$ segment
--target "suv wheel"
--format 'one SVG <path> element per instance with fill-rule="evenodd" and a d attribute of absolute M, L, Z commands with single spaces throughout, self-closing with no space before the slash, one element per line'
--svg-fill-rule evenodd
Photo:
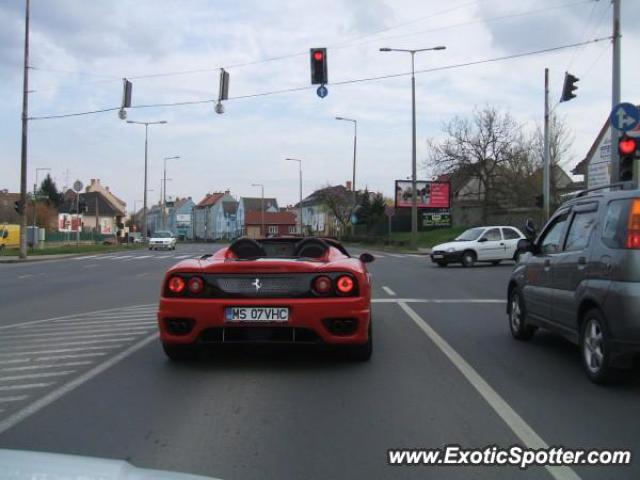
<path fill-rule="evenodd" d="M 463 253 L 462 260 L 462 265 L 465 267 L 473 267 L 473 264 L 474 266 L 476 260 L 476 256 L 475 252 L 471 251 L 466 251 Z"/>
<path fill-rule="evenodd" d="M 609 349 L 604 317 L 600 311 L 595 309 L 587 312 L 582 326 L 580 347 L 581 346 L 583 366 L 589 379 L 595 383 L 601 384 L 610 379 L 611 370 Z"/>
<path fill-rule="evenodd" d="M 514 288 L 510 294 L 509 305 L 509 323 L 511 334 L 515 339 L 525 341 L 530 340 L 536 331 L 536 327 L 527 325 L 526 320 L 526 311 L 522 297 L 518 289 Z"/>

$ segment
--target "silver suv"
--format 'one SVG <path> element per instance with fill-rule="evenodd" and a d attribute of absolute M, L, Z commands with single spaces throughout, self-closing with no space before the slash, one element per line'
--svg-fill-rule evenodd
<path fill-rule="evenodd" d="M 517 340 L 530 340 L 538 326 L 561 334 L 580 346 L 582 361 L 586 373 L 593 382 L 603 383 L 610 379 L 613 365 L 629 363 L 635 353 L 640 352 L 640 189 L 623 189 L 628 185 L 614 184 L 606 191 L 602 188 L 583 191 L 558 209 L 534 241 L 521 240 L 518 246 L 519 250 L 526 251 L 512 272 L 508 287 L 507 311 L 511 333 Z"/>

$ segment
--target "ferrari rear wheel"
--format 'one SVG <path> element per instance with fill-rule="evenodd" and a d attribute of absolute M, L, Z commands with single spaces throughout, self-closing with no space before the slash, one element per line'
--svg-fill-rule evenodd
<path fill-rule="evenodd" d="M 196 352 L 195 348 L 189 345 L 171 345 L 162 343 L 163 349 L 168 358 L 173 361 L 185 361 L 194 360 L 196 357 Z"/>
<path fill-rule="evenodd" d="M 359 345 L 355 345 L 349 346 L 347 352 L 350 359 L 363 362 L 365 361 L 369 361 L 372 355 L 373 348 L 372 337 L 372 324 L 371 319 L 369 323 L 368 335 L 368 339 L 366 343 Z"/>

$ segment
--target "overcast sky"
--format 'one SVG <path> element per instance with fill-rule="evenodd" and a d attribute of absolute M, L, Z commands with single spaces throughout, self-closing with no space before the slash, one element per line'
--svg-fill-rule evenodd
<path fill-rule="evenodd" d="M 224 115 L 215 114 L 212 104 L 129 110 L 129 120 L 168 120 L 168 125 L 149 127 L 149 199 L 155 203 L 160 195 L 163 157 L 181 155 L 168 163 L 168 194 L 200 199 L 205 193 L 229 189 L 235 196 L 259 196 L 252 183 L 264 183 L 266 196 L 276 196 L 282 206 L 298 199 L 297 164 L 283 160 L 287 157 L 303 158 L 304 195 L 327 184 L 343 183 L 352 177 L 353 124 L 334 120 L 337 115 L 358 119 L 357 185 L 391 195 L 395 178 L 406 178 L 411 172 L 411 104 L 409 76 L 336 86 L 331 82 L 408 72 L 411 60 L 407 54 L 378 52 L 380 47 L 417 48 L 446 45 L 446 50 L 418 54 L 415 67 L 419 70 L 559 46 L 611 35 L 610 1 L 548 0 L 337 0 L 312 1 L 138 0 L 31 0 L 31 117 L 117 107 L 121 99 L 121 78 L 198 70 L 194 73 L 133 79 L 133 105 L 212 99 L 218 95 L 218 67 L 228 66 L 231 98 L 310 85 L 308 48 L 329 46 L 329 96 L 320 100 L 313 89 L 227 101 Z M 439 136 L 442 124 L 455 116 L 469 116 L 475 106 L 493 105 L 510 112 L 529 130 L 542 121 L 544 67 L 550 67 L 552 105 L 558 101 L 565 69 L 580 78 L 577 98 L 556 108 L 575 135 L 571 167 L 583 158 L 611 108 L 611 46 L 605 41 L 584 47 L 501 62 L 420 74 L 417 78 L 418 159 L 424 158 L 426 138 Z M 143 196 L 144 127 L 126 124 L 113 112 L 62 119 L 29 122 L 29 189 L 33 185 L 36 167 L 50 167 L 59 186 L 98 177 L 131 206 Z M 19 190 L 24 0 L 0 0 L 0 189 Z M 637 103 L 640 99 L 639 35 L 640 1 L 623 0 L 622 99 Z M 253 62 L 282 55 L 286 58 L 260 63 Z"/>

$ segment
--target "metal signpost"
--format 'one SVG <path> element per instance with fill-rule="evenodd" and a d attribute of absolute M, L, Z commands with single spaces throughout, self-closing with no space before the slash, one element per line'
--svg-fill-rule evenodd
<path fill-rule="evenodd" d="M 81 224 L 79 206 L 79 198 L 80 192 L 84 186 L 80 180 L 76 180 L 73 185 L 73 189 L 76 193 L 76 229 L 77 227 L 76 234 L 76 246 L 79 246 Z"/>

